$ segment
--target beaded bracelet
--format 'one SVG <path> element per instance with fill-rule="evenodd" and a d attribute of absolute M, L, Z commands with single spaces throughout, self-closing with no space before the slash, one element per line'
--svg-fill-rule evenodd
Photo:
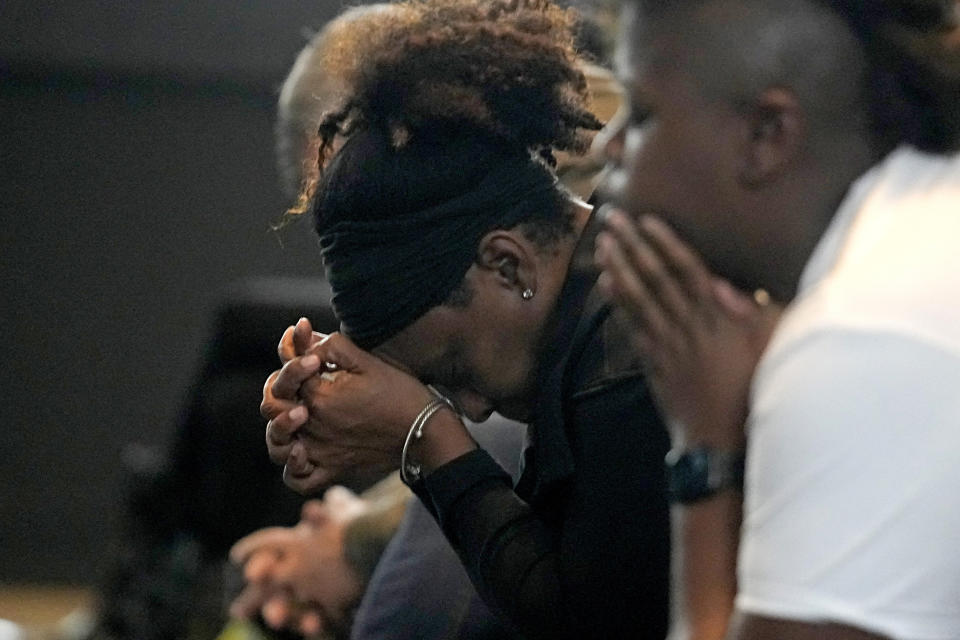
<path fill-rule="evenodd" d="M 406 437 L 401 454 L 400 471 L 401 479 L 408 487 L 421 478 L 422 465 L 412 463 L 407 460 L 409 448 L 412 442 L 420 440 L 423 435 L 423 429 L 426 423 L 436 412 L 445 407 L 457 412 L 452 402 L 431 388 L 436 397 L 426 404 L 414 420 Z"/>

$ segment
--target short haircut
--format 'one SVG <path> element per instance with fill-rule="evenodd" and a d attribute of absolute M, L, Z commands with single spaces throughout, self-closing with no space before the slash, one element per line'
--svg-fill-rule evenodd
<path fill-rule="evenodd" d="M 700 23 L 721 46 L 714 46 L 709 62 L 712 74 L 703 73 L 701 78 L 715 89 L 753 92 L 782 83 L 793 87 L 821 126 L 842 131 L 859 112 L 863 114 L 877 150 L 883 153 L 904 142 L 924 151 L 943 153 L 960 148 L 960 36 L 957 3 L 952 0 L 888 0 L 869 2 L 858 0 L 632 0 L 644 18 L 656 21 L 675 15 L 711 12 L 726 19 Z"/>

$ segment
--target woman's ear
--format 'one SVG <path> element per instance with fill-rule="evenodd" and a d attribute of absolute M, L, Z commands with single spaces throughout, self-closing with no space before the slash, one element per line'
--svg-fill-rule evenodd
<path fill-rule="evenodd" d="M 761 93 L 755 101 L 745 109 L 749 137 L 740 176 L 741 183 L 748 188 L 756 188 L 764 185 L 779 177 L 795 156 L 801 144 L 805 126 L 803 110 L 792 91 L 780 88 L 770 88 Z"/>
<path fill-rule="evenodd" d="M 488 271 L 496 280 L 502 286 L 522 292 L 535 289 L 536 281 L 536 265 L 531 244 L 521 233 L 510 230 L 496 230 L 483 237 L 479 243 L 476 263 L 480 268 Z"/>

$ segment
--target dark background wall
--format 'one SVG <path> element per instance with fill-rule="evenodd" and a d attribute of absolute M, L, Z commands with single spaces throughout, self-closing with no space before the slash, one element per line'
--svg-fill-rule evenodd
<path fill-rule="evenodd" d="M 0 582 L 52 581 L 90 583 L 102 569 L 123 495 L 120 453 L 133 441 L 161 447 L 167 445 L 221 290 L 228 283 L 247 275 L 311 275 L 320 272 L 315 247 L 307 226 L 292 229 L 279 240 L 267 228 L 286 204 L 277 189 L 273 163 L 272 130 L 276 90 L 306 35 L 342 8 L 339 0 L 304 2 L 293 0 L 147 0 L 127 3 L 74 0 L 5 0 L 0 11 L 0 394 Z"/>

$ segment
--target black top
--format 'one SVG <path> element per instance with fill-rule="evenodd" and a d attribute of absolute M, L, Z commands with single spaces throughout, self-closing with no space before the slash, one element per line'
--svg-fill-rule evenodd
<path fill-rule="evenodd" d="M 400 525 L 380 559 L 365 591 L 351 630 L 351 640 L 502 640 L 517 637 L 500 617 L 491 612 L 477 593 L 457 554 L 448 543 L 433 517 L 419 501 L 411 501 Z M 501 466 L 517 479 L 526 426 L 494 416 L 483 424 L 468 423 L 468 428 L 475 439 Z"/>
<path fill-rule="evenodd" d="M 669 439 L 646 388 L 626 331 L 616 323 L 594 289 L 597 273 L 591 256 L 599 222 L 592 217 L 576 249 L 554 318 L 546 334 L 548 340 L 539 375 L 540 384 L 523 472 L 515 490 L 508 475 L 481 448 L 441 466 L 413 488 L 437 519 L 484 599 L 507 617 L 527 638 L 665 638 L 668 619 L 669 555 L 669 514 L 663 465 Z"/>

